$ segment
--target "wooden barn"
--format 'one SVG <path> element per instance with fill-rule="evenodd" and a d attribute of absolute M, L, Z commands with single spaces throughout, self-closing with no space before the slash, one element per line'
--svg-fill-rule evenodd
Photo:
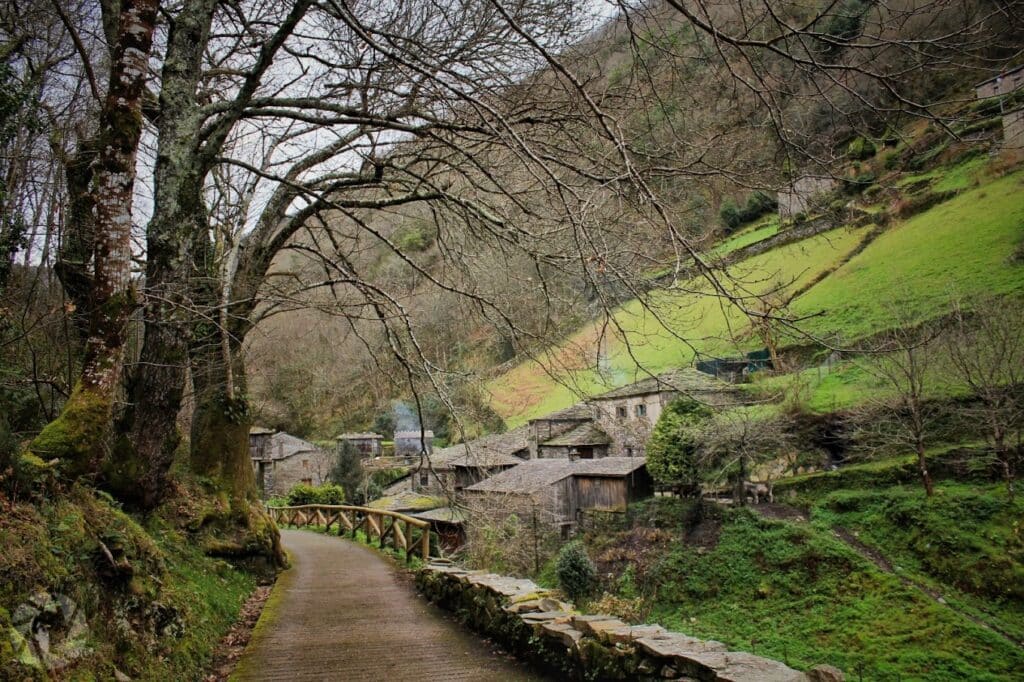
<path fill-rule="evenodd" d="M 490 517 L 516 515 L 522 518 L 542 518 L 544 523 L 559 527 L 566 534 L 578 523 L 581 512 L 589 510 L 624 512 L 629 503 L 653 495 L 653 484 L 643 458 L 606 457 L 598 459 L 541 459 L 528 461 L 464 489 L 464 503 L 470 510 Z"/>

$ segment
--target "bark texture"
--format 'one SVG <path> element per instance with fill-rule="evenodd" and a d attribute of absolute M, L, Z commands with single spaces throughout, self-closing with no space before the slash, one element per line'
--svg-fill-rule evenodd
<path fill-rule="evenodd" d="M 95 160 L 92 167 L 93 249 L 93 270 L 90 291 L 89 327 L 81 376 L 60 416 L 46 427 L 32 444 L 29 451 L 40 457 L 61 459 L 64 473 L 71 477 L 94 473 L 109 449 L 115 398 L 120 386 L 127 321 L 133 306 L 131 279 L 131 245 L 132 205 L 137 151 L 142 129 L 142 103 L 159 0 L 123 0 L 119 10 L 117 38 L 113 46 L 108 91 L 100 115 L 100 129 Z"/>

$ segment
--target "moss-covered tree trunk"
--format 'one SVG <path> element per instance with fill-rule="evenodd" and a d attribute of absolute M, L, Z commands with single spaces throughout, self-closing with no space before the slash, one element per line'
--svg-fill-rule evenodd
<path fill-rule="evenodd" d="M 154 508 L 167 493 L 167 477 L 181 441 L 176 420 L 181 407 L 188 359 L 188 339 L 194 313 L 189 278 L 195 271 L 190 247 L 195 234 L 208 231 L 207 216 L 202 196 L 203 179 L 206 172 L 200 160 L 199 129 L 202 123 L 197 96 L 204 50 L 208 42 L 217 0 L 190 0 L 182 5 L 169 29 L 168 45 L 160 82 L 157 161 L 154 170 L 154 213 L 147 227 L 147 265 L 144 295 L 145 329 L 140 361 L 128 385 L 129 405 L 121 424 L 122 438 L 104 470 L 106 484 L 118 498 L 143 508 Z"/>
<path fill-rule="evenodd" d="M 196 345 L 192 351 L 193 385 L 196 397 L 196 406 L 192 423 L 190 450 L 190 469 L 197 475 L 208 481 L 219 499 L 220 507 L 207 516 L 206 522 L 215 531 L 206 539 L 204 549 L 211 554 L 266 563 L 275 568 L 285 564 L 278 531 L 259 501 L 249 450 L 249 431 L 251 420 L 245 389 L 245 371 L 240 352 L 240 346 L 232 342 L 231 355 L 226 364 L 221 346 L 208 343 Z M 229 370 L 234 386 L 228 386 Z"/>
<path fill-rule="evenodd" d="M 122 0 L 119 12 L 117 38 L 113 46 L 107 95 L 100 112 L 100 130 L 92 172 L 93 238 L 93 270 L 90 288 L 89 326 L 81 375 L 61 414 L 43 430 L 29 448 L 34 456 L 60 459 L 63 473 L 71 478 L 94 473 L 108 450 L 112 434 L 113 407 L 121 381 L 127 321 L 133 306 L 131 282 L 131 247 L 132 205 L 137 151 L 142 129 L 142 103 L 159 0 Z"/>

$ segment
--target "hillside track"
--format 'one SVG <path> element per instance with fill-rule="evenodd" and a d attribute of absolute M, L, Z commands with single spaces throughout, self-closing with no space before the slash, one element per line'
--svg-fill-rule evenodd
<path fill-rule="evenodd" d="M 443 616 L 443 612 L 416 596 L 409 582 L 392 563 L 368 547 L 334 537 L 306 531 L 284 530 L 281 538 L 291 557 L 293 567 L 281 575 L 256 630 L 231 679 L 241 682 L 328 680 L 351 682 L 389 680 L 458 681 L 543 680 Z"/>

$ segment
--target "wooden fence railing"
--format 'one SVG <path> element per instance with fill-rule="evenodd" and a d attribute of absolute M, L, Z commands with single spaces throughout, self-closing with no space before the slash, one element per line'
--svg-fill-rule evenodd
<path fill-rule="evenodd" d="M 418 550 L 424 560 L 428 560 L 430 548 L 430 522 L 396 512 L 357 506 L 312 504 L 299 506 L 267 507 L 268 512 L 278 525 L 305 526 L 322 526 L 328 532 L 333 524 L 337 524 L 337 534 L 342 535 L 349 531 L 354 539 L 357 530 L 362 529 L 370 540 L 378 539 L 380 548 L 385 548 L 389 540 L 392 547 L 404 551 L 407 561 L 411 560 L 412 555 Z"/>

